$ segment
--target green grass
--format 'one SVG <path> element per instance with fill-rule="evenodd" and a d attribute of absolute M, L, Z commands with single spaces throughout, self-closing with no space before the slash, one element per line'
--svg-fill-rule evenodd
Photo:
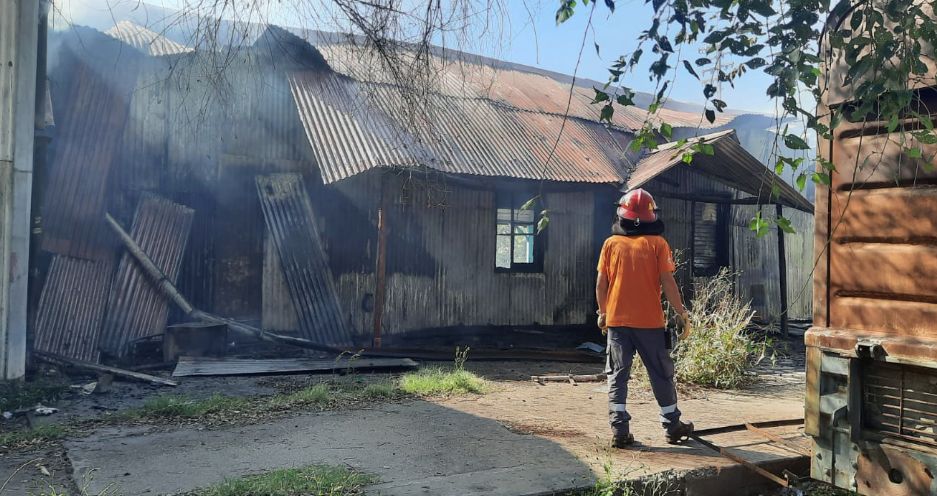
<path fill-rule="evenodd" d="M 392 384 L 378 383 L 373 383 L 365 386 L 361 391 L 360 395 L 365 399 L 390 399 L 399 395 L 400 391 Z"/>
<path fill-rule="evenodd" d="M 55 402 L 69 389 L 68 385 L 58 380 L 48 379 L 37 379 L 29 382 L 15 381 L 8 381 L 0 382 L 0 412 L 32 407 L 38 404 L 49 404 Z"/>
<path fill-rule="evenodd" d="M 67 428 L 57 425 L 43 425 L 33 429 L 16 431 L 4 433 L 0 433 L 0 446 L 11 448 L 17 448 L 40 443 L 62 439 L 68 434 Z"/>
<path fill-rule="evenodd" d="M 321 496 L 360 495 L 364 486 L 371 484 L 376 481 L 374 477 L 341 467 L 316 465 L 303 468 L 276 470 L 269 472 L 226 481 L 218 485 L 192 492 L 190 496 L 301 496 L 312 495 Z"/>
<path fill-rule="evenodd" d="M 146 401 L 141 407 L 129 410 L 123 415 L 132 418 L 156 419 L 163 418 L 196 418 L 211 414 L 249 408 L 250 401 L 246 398 L 233 397 L 217 394 L 208 398 L 202 399 L 195 399 L 182 395 L 160 395 Z"/>
<path fill-rule="evenodd" d="M 311 406 L 324 407 L 328 405 L 333 396 L 327 384 L 316 384 L 292 393 L 274 396 L 269 399 L 270 405 L 275 408 L 285 409 L 304 406 Z"/>
<path fill-rule="evenodd" d="M 419 396 L 450 395 L 455 394 L 482 394 L 488 391 L 490 387 L 487 381 L 468 371 L 458 369 L 454 370 L 449 370 L 436 367 L 431 367 L 408 373 L 402 376 L 399 383 L 400 390 L 408 394 Z"/>

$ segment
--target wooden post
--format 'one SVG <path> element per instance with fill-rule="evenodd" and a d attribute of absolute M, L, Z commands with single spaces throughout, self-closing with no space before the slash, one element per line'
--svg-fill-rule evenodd
<path fill-rule="evenodd" d="M 385 210 L 383 207 L 378 209 L 378 235 L 377 260 L 375 274 L 376 289 L 375 290 L 375 301 L 373 319 L 373 347 L 377 349 L 381 348 L 382 340 L 381 334 L 382 330 L 382 320 L 385 301 L 386 285 L 386 251 L 387 243 L 386 220 Z"/>
<path fill-rule="evenodd" d="M 778 247 L 779 283 L 781 306 L 780 323 L 782 336 L 786 338 L 789 332 L 788 325 L 788 306 L 787 283 L 787 273 L 784 232 L 779 225 L 777 229 Z M 783 216 L 783 207 L 779 202 L 776 206 L 776 219 Z"/>
<path fill-rule="evenodd" d="M 695 296 L 694 274 L 695 258 L 696 215 L 696 201 L 689 201 L 690 230 L 689 239 L 689 259 L 687 265 L 687 280 L 683 282 L 684 286 L 684 292 L 687 302 L 692 301 Z"/>

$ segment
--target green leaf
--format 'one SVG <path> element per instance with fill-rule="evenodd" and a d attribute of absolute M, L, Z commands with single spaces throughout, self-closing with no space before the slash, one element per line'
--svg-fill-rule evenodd
<path fill-rule="evenodd" d="M 858 8 L 853 14 L 851 18 L 850 26 L 854 31 L 858 31 L 862 24 L 864 11 Z"/>
<path fill-rule="evenodd" d="M 789 148 L 795 150 L 807 150 L 811 147 L 800 137 L 794 134 L 787 134 L 784 138 L 784 144 Z"/>
<path fill-rule="evenodd" d="M 714 123 L 716 118 L 715 111 L 711 109 L 705 109 L 705 116 L 709 123 Z"/>
<path fill-rule="evenodd" d="M 831 178 L 829 174 L 816 172 L 812 175 L 812 179 L 814 183 L 822 184 L 827 186 L 831 185 Z"/>
<path fill-rule="evenodd" d="M 607 122 L 611 123 L 614 112 L 613 106 L 609 103 L 602 108 L 600 115 L 600 122 Z"/>
<path fill-rule="evenodd" d="M 777 225 L 783 232 L 791 234 L 795 234 L 796 230 L 792 226 L 790 220 L 780 215 L 776 220 Z"/>
<path fill-rule="evenodd" d="M 710 156 L 714 156 L 714 146 L 710 144 L 705 143 L 701 143 L 700 146 L 700 151 L 704 154 Z"/>
<path fill-rule="evenodd" d="M 805 188 L 807 179 L 807 175 L 804 173 L 802 173 L 797 176 L 796 180 L 796 184 L 798 188 L 798 190 L 803 191 Z"/>
<path fill-rule="evenodd" d="M 595 88 L 593 88 L 595 92 L 595 96 L 592 102 L 593 104 L 597 104 L 606 101 L 610 99 L 609 95 L 605 92 Z"/>
<path fill-rule="evenodd" d="M 624 106 L 633 106 L 634 104 L 633 98 L 634 94 L 629 91 L 621 94 L 617 96 L 616 100 L 619 105 Z"/>
<path fill-rule="evenodd" d="M 543 215 L 539 220 L 537 226 L 537 234 L 541 233 L 543 231 L 548 227 L 550 220 L 549 216 Z"/>
<path fill-rule="evenodd" d="M 629 150 L 633 152 L 637 152 L 641 150 L 643 143 L 644 138 L 639 136 L 639 137 L 635 138 L 629 145 Z"/>
<path fill-rule="evenodd" d="M 686 70 L 694 77 L 698 80 L 700 79 L 694 68 L 692 66 L 690 62 L 684 59 L 683 64 Z"/>
<path fill-rule="evenodd" d="M 538 195 L 531 198 L 523 204 L 520 208 L 520 210 L 531 210 L 539 198 L 539 195 Z"/>
<path fill-rule="evenodd" d="M 897 129 L 899 122 L 898 116 L 897 113 L 892 115 L 889 121 L 887 128 L 889 133 L 893 132 Z"/>
<path fill-rule="evenodd" d="M 670 124 L 666 123 L 662 123 L 660 127 L 660 133 L 668 139 L 668 140 L 672 138 L 672 127 Z"/>
<path fill-rule="evenodd" d="M 909 158 L 914 158 L 918 159 L 923 157 L 923 152 L 921 148 L 910 148 L 906 150 L 906 151 Z"/>
<path fill-rule="evenodd" d="M 695 154 L 689 151 L 688 151 L 683 153 L 681 158 L 682 162 L 688 165 L 692 163 L 694 155 Z"/>
<path fill-rule="evenodd" d="M 767 234 L 769 230 L 767 221 L 762 218 L 761 212 L 757 212 L 754 218 L 750 221 L 749 226 L 750 230 L 756 233 L 756 237 L 762 237 Z"/>
<path fill-rule="evenodd" d="M 613 13 L 615 9 L 615 0 L 605 0 L 605 4 L 608 9 Z"/>
<path fill-rule="evenodd" d="M 600 47 L 598 43 L 594 43 L 595 50 L 598 57 L 601 57 L 600 51 Z"/>

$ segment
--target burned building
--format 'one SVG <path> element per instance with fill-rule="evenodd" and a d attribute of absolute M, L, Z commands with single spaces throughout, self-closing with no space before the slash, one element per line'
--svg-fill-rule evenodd
<path fill-rule="evenodd" d="M 37 294 L 32 307 L 34 349 L 87 360 L 124 355 L 132 343 L 162 334 L 167 325 L 187 317 L 158 291 L 104 222 L 107 213 L 125 228 L 162 273 L 196 308 L 285 335 L 296 335 L 334 347 L 403 346 L 449 337 L 501 339 L 515 330 L 534 329 L 544 342 L 568 329 L 588 329 L 594 317 L 594 262 L 614 216 L 614 204 L 623 188 L 645 186 L 659 196 L 670 242 L 688 261 L 679 275 L 685 284 L 728 267 L 740 272 L 739 291 L 766 321 L 810 315 L 810 295 L 805 290 L 811 263 L 812 205 L 744 150 L 731 130 L 704 137 L 715 151 L 689 167 L 674 159 L 679 150 L 667 147 L 645 157 L 627 151 L 630 141 L 649 116 L 638 108 L 620 109 L 609 124 L 601 124 L 589 87 L 572 87 L 567 77 L 468 55 L 450 64 L 441 55 L 429 91 L 411 92 L 377 62 L 340 37 L 265 26 L 236 47 L 196 48 L 124 21 L 105 33 L 79 26 L 53 36 L 49 78 L 56 125 L 37 183 L 41 218 L 37 241 L 42 251 L 35 265 Z M 777 234 L 757 238 L 747 225 L 757 212 L 770 219 L 777 211 L 778 203 L 796 228 L 779 260 Z M 664 109 L 663 117 L 678 127 L 698 127 L 699 115 Z M 731 116 L 721 116 L 714 126 L 731 125 Z M 782 298 L 778 279 L 790 281 Z"/>

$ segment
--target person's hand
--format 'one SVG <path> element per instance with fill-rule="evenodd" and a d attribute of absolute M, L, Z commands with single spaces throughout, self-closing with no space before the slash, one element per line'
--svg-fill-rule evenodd
<path fill-rule="evenodd" d="M 603 335 L 607 335 L 608 329 L 606 318 L 606 314 L 598 314 L 597 325 L 601 331 Z"/>
<path fill-rule="evenodd" d="M 688 314 L 684 313 L 679 315 L 679 319 L 682 325 L 682 331 L 677 338 L 681 341 L 686 340 L 691 335 L 693 330 L 692 325 L 689 320 Z"/>

